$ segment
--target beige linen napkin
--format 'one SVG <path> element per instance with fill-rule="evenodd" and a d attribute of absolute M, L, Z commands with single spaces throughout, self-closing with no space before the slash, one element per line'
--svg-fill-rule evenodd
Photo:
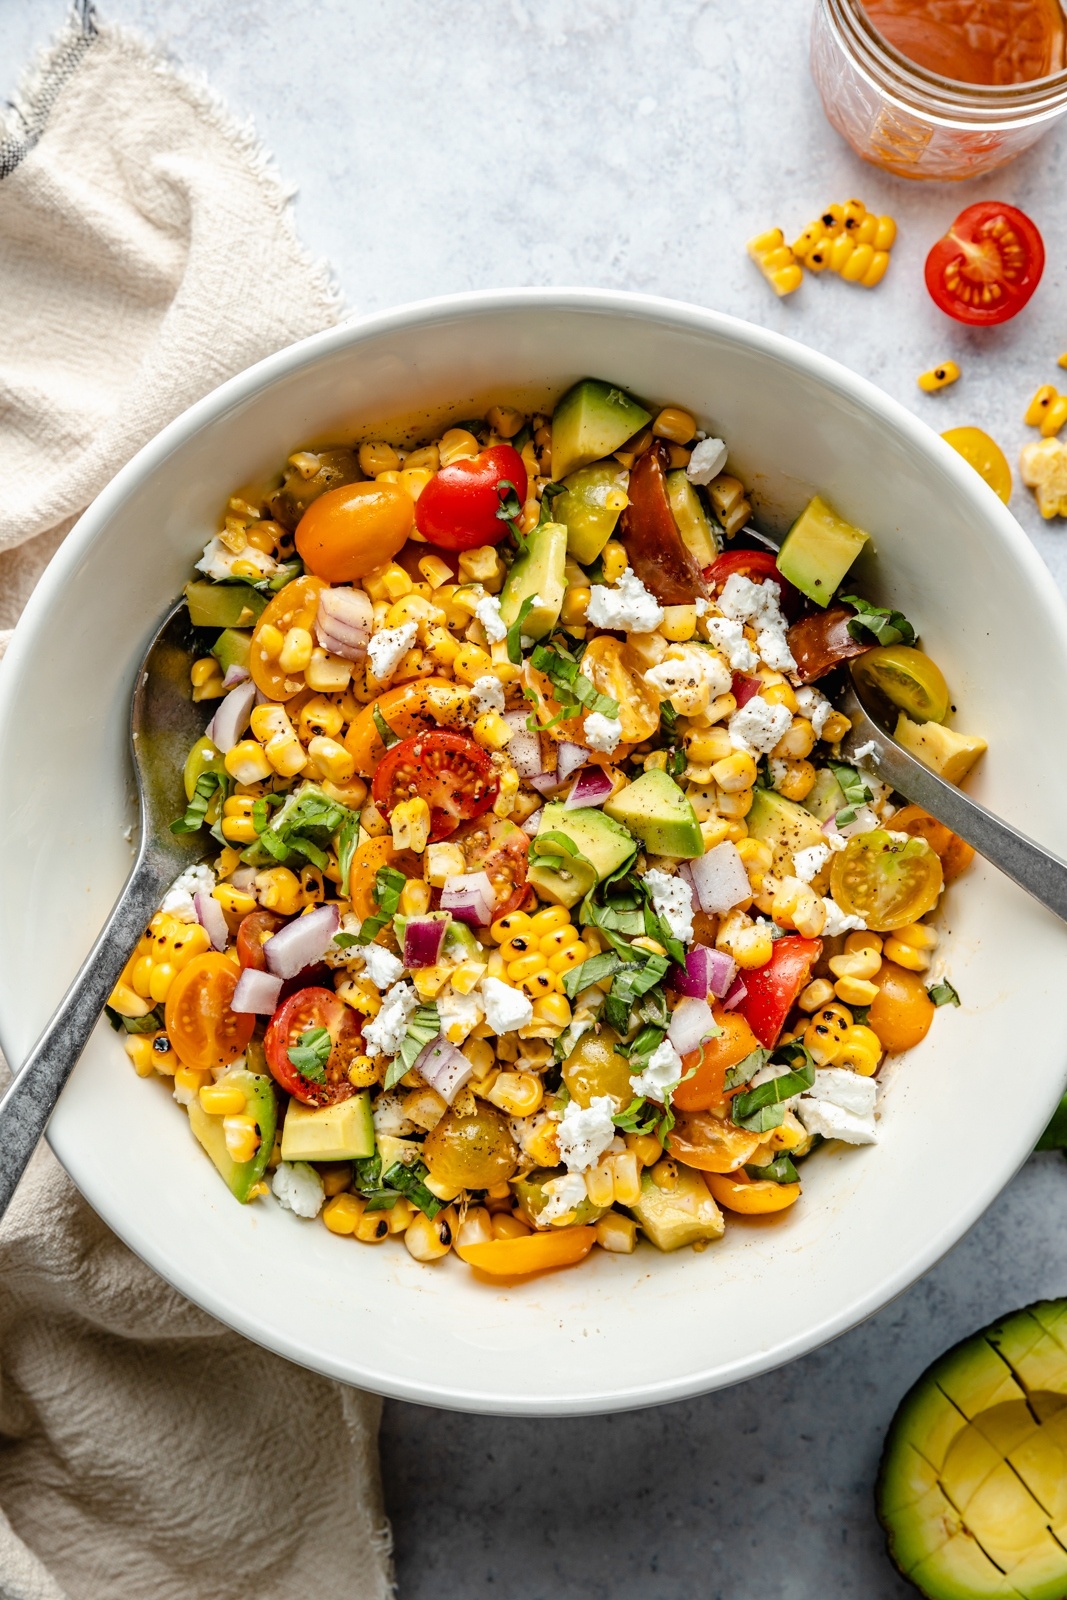
<path fill-rule="evenodd" d="M 187 1303 L 123 1246 L 85 1204 L 46 1148 L 40 1149 L 0 1230 L 0 1600 L 362 1600 L 390 1595 L 389 1532 L 382 1507 L 376 1441 L 381 1402 L 297 1368 L 245 1341 Z M 338 304 L 326 271 L 309 260 L 295 236 L 286 192 L 248 131 L 236 126 L 207 90 L 190 82 L 134 36 L 96 26 L 86 5 L 34 72 L 13 112 L 0 122 L 0 627 L 10 629 L 44 564 L 82 509 L 141 444 L 193 400 L 251 362 L 338 319 Z"/>

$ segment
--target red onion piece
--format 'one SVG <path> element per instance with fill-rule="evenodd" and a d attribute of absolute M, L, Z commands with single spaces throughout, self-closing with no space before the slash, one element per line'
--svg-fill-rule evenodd
<path fill-rule="evenodd" d="M 543 807 L 538 807 L 538 809 L 528 817 L 525 820 L 521 825 L 522 830 L 530 837 L 534 837 L 538 830 L 543 812 Z"/>
<path fill-rule="evenodd" d="M 257 700 L 257 688 L 251 680 L 246 680 L 230 691 L 220 703 L 206 732 L 221 753 L 226 754 L 238 743 L 248 726 L 252 709 Z"/>
<path fill-rule="evenodd" d="M 737 963 L 733 958 L 724 952 L 716 950 L 708 950 L 710 974 L 709 979 L 709 992 L 716 998 L 723 998 L 729 991 L 737 973 Z"/>
<path fill-rule="evenodd" d="M 540 773 L 529 777 L 526 781 L 542 795 L 547 795 L 559 787 L 561 780 L 556 772 L 550 773 Z"/>
<path fill-rule="evenodd" d="M 449 918 L 437 916 L 410 917 L 406 924 L 403 957 L 405 967 L 411 969 L 433 966 L 438 962 Z"/>
<path fill-rule="evenodd" d="M 742 901 L 751 898 L 752 891 L 743 863 L 734 843 L 725 841 L 701 857 L 680 863 L 678 874 L 691 884 L 701 909 L 708 914 L 724 914 Z"/>
<path fill-rule="evenodd" d="M 602 767 L 594 766 L 580 771 L 565 802 L 565 809 L 571 809 L 601 806 L 610 795 L 613 787 L 612 780 Z"/>
<path fill-rule="evenodd" d="M 251 1013 L 259 1015 L 270 1015 L 276 1008 L 283 983 L 282 978 L 256 968 L 244 968 L 238 980 L 229 1008 L 236 1013 Z"/>
<path fill-rule="evenodd" d="M 486 872 L 482 871 L 471 874 L 453 875 L 446 879 L 441 898 L 441 909 L 450 911 L 453 917 L 472 926 L 488 926 L 491 922 L 496 900 L 495 892 Z"/>
<path fill-rule="evenodd" d="M 762 680 L 738 673 L 734 673 L 732 681 L 731 690 L 735 698 L 739 709 L 746 705 L 763 688 Z"/>
<path fill-rule="evenodd" d="M 208 933 L 214 950 L 219 951 L 225 950 L 229 937 L 229 931 L 221 905 L 210 893 L 198 892 L 192 897 L 198 920 Z"/>
<path fill-rule="evenodd" d="M 348 588 L 328 588 L 321 591 L 315 625 L 315 632 L 319 644 L 331 653 L 353 661 L 361 660 L 366 654 L 373 626 L 373 606 L 368 596 L 360 589 Z"/>
<path fill-rule="evenodd" d="M 521 778 L 529 779 L 542 773 L 544 769 L 542 756 L 540 736 L 526 727 L 527 710 L 516 710 L 505 714 L 504 719 L 512 729 L 512 735 L 507 747 L 508 758 Z"/>
<path fill-rule="evenodd" d="M 562 741 L 558 747 L 558 782 L 563 783 L 589 759 L 590 751 L 585 747 L 569 741 Z"/>
<path fill-rule="evenodd" d="M 248 667 L 233 663 L 227 669 L 223 679 L 223 688 L 229 690 L 248 680 L 250 675 Z"/>
<path fill-rule="evenodd" d="M 294 919 L 264 944 L 263 948 L 268 967 L 272 973 L 283 979 L 292 978 L 304 969 L 319 961 L 328 949 L 339 926 L 339 914 L 335 904 L 329 904 Z"/>
<path fill-rule="evenodd" d="M 473 1066 L 459 1049 L 441 1035 L 424 1048 L 413 1064 L 416 1071 L 450 1104 L 459 1090 L 465 1085 L 473 1073 Z"/>
<path fill-rule="evenodd" d="M 672 1014 L 667 1036 L 679 1054 L 683 1056 L 698 1049 L 705 1040 L 713 1036 L 718 1030 L 713 1018 L 712 1009 L 705 998 L 689 996 L 681 999 Z"/>
<path fill-rule="evenodd" d="M 704 999 L 710 994 L 720 999 L 728 990 L 737 970 L 735 961 L 725 953 L 697 944 L 687 952 L 685 968 L 675 965 L 671 970 L 666 981 L 679 994 Z"/>
<path fill-rule="evenodd" d="M 748 992 L 744 979 L 739 975 L 729 990 L 722 1002 L 724 1009 L 729 1010 L 735 1009 L 739 1005 L 747 998 Z"/>

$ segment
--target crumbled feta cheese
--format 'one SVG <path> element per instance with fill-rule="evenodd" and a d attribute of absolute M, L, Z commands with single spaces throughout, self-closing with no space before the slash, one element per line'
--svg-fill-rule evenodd
<path fill-rule="evenodd" d="M 403 657 L 413 647 L 419 625 L 413 621 L 391 629 L 383 629 L 371 638 L 367 651 L 370 670 L 377 682 L 383 684 L 389 681 Z"/>
<path fill-rule="evenodd" d="M 810 721 L 816 738 L 821 738 L 826 724 L 834 709 L 830 701 L 818 690 L 811 686 L 804 686 L 796 690 L 796 698 L 800 714 Z"/>
<path fill-rule="evenodd" d="M 867 758 L 878 756 L 878 747 L 874 740 L 869 740 L 853 753 L 853 762 L 859 762 Z"/>
<path fill-rule="evenodd" d="M 503 712 L 505 707 L 505 694 L 503 685 L 497 677 L 488 673 L 476 678 L 472 686 L 472 708 L 479 714 L 492 710 Z"/>
<path fill-rule="evenodd" d="M 548 1180 L 542 1184 L 542 1190 L 548 1201 L 537 1214 L 537 1221 L 540 1226 L 546 1226 L 565 1217 L 586 1199 L 586 1185 L 581 1175 L 575 1173 Z"/>
<path fill-rule="evenodd" d="M 615 750 L 622 738 L 622 727 L 620 718 L 610 718 L 599 712 L 594 712 L 586 716 L 584 726 L 585 743 L 591 749 L 610 754 Z"/>
<path fill-rule="evenodd" d="M 630 1083 L 635 1096 L 642 1096 L 666 1105 L 670 1105 L 671 1093 L 680 1081 L 684 1071 L 680 1056 L 669 1040 L 665 1039 L 650 1056 L 645 1071 L 630 1076 Z"/>
<path fill-rule="evenodd" d="M 279 563 L 270 555 L 249 544 L 239 552 L 232 552 L 217 535 L 208 542 L 200 560 L 196 564 L 196 569 L 215 581 L 221 581 L 232 578 L 234 563 L 251 564 L 261 577 L 273 576 L 279 569 Z"/>
<path fill-rule="evenodd" d="M 873 1113 L 866 1116 L 858 1115 L 826 1099 L 804 1096 L 796 1104 L 796 1114 L 807 1132 L 812 1135 L 818 1134 L 827 1139 L 838 1139 L 851 1144 L 870 1144 L 878 1142 Z"/>
<path fill-rule="evenodd" d="M 282 1161 L 275 1172 L 272 1181 L 272 1191 L 282 1207 L 305 1219 L 315 1218 L 321 1209 L 325 1199 L 323 1182 L 317 1171 L 305 1162 L 289 1163 Z"/>
<path fill-rule="evenodd" d="M 786 706 L 770 703 L 757 694 L 731 717 L 727 724 L 732 746 L 753 755 L 768 753 L 773 749 L 791 725 L 791 714 Z"/>
<path fill-rule="evenodd" d="M 704 626 L 709 639 L 725 656 L 732 671 L 740 673 L 753 672 L 759 663 L 759 658 L 744 634 L 743 625 L 740 621 L 719 617 L 706 617 Z"/>
<path fill-rule="evenodd" d="M 720 438 L 704 438 L 694 448 L 686 468 L 686 474 L 690 482 L 704 486 L 725 469 L 728 453 L 726 444 Z"/>
<path fill-rule="evenodd" d="M 373 1124 L 377 1135 L 402 1138 L 414 1132 L 415 1124 L 405 1115 L 400 1097 L 393 1093 L 380 1094 L 374 1104 L 373 1115 Z"/>
<path fill-rule="evenodd" d="M 464 995 L 450 989 L 437 997 L 437 1006 L 443 1035 L 453 1044 L 458 1045 L 463 1043 L 477 1024 L 484 1018 L 484 1008 L 475 994 Z"/>
<path fill-rule="evenodd" d="M 704 617 L 709 609 L 709 601 L 699 596 L 694 602 L 694 608 L 698 618 Z"/>
<path fill-rule="evenodd" d="M 662 698 L 672 700 L 680 714 L 692 714 L 706 704 L 705 685 L 708 697 L 713 699 L 730 691 L 733 674 L 718 652 L 698 645 L 672 645 L 663 661 L 644 673 L 644 682 Z"/>
<path fill-rule="evenodd" d="M 216 879 L 214 871 L 205 863 L 199 863 L 185 869 L 173 883 L 161 902 L 160 910 L 175 916 L 178 920 L 189 923 L 198 922 L 193 896 L 197 893 L 210 894 L 215 886 Z"/>
<path fill-rule="evenodd" d="M 480 986 L 486 1021 L 493 1033 L 499 1036 L 531 1024 L 533 1017 L 532 1003 L 523 992 L 496 978 L 488 977 L 483 979 Z"/>
<path fill-rule="evenodd" d="M 866 924 L 864 919 L 854 914 L 845 913 L 832 898 L 824 897 L 823 904 L 826 911 L 826 921 L 822 933 L 827 937 L 833 937 L 854 930 L 866 930 Z"/>
<path fill-rule="evenodd" d="M 404 969 L 403 962 L 389 951 L 376 943 L 358 947 L 363 959 L 363 973 L 379 991 L 388 989 L 399 980 Z"/>
<path fill-rule="evenodd" d="M 372 1057 L 381 1054 L 390 1056 L 395 1055 L 405 1036 L 408 1021 L 418 1006 L 418 997 L 413 986 L 406 981 L 394 985 L 385 996 L 380 1012 L 364 1026 L 364 1040 L 367 1054 Z"/>
<path fill-rule="evenodd" d="M 583 1109 L 575 1099 L 568 1102 L 557 1128 L 557 1139 L 561 1157 L 570 1173 L 582 1172 L 595 1165 L 616 1136 L 616 1130 L 612 1119 L 615 1108 L 611 1096 L 593 1096 L 589 1107 Z"/>
<path fill-rule="evenodd" d="M 489 644 L 496 643 L 507 638 L 507 626 L 503 621 L 498 598 L 494 595 L 486 594 L 478 601 L 475 611 L 475 616 L 482 626 Z"/>
<path fill-rule="evenodd" d="M 791 671 L 797 666 L 786 639 L 786 624 L 780 609 L 778 586 L 772 581 L 757 583 L 735 572 L 728 579 L 718 599 L 718 607 L 725 617 L 752 624 L 757 630 L 756 650 L 767 666 L 776 671 Z"/>
<path fill-rule="evenodd" d="M 830 1102 L 842 1109 L 860 1116 L 870 1116 L 874 1113 L 877 1096 L 877 1084 L 875 1079 L 846 1069 L 831 1068 L 817 1070 L 814 1083 L 806 1092 L 808 1096 Z"/>
<path fill-rule="evenodd" d="M 810 883 L 822 869 L 831 854 L 830 846 L 826 844 L 819 844 L 795 851 L 793 855 L 794 871 L 795 876 L 805 883 Z"/>
<path fill-rule="evenodd" d="M 691 886 L 681 878 L 652 867 L 644 875 L 644 881 L 650 892 L 656 914 L 662 918 L 672 935 L 684 944 L 693 939 L 693 904 Z"/>
<path fill-rule="evenodd" d="M 663 609 L 628 566 L 613 589 L 598 584 L 592 586 L 586 616 L 587 623 L 601 628 L 643 633 L 655 631 L 663 619 Z"/>

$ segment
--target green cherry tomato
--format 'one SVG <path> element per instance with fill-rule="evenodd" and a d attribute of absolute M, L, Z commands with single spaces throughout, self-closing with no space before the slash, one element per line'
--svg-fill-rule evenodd
<path fill-rule="evenodd" d="M 861 685 L 876 692 L 917 722 L 941 722 L 948 713 L 950 702 L 949 689 L 941 670 L 931 658 L 916 648 L 899 644 L 875 648 L 859 657 L 851 669 Z"/>

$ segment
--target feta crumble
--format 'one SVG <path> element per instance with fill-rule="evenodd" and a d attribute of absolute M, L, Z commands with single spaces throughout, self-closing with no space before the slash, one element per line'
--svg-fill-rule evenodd
<path fill-rule="evenodd" d="M 232 578 L 234 563 L 251 564 L 261 578 L 273 576 L 279 569 L 279 564 L 272 556 L 250 544 L 239 552 L 232 552 L 217 535 L 208 542 L 201 558 L 196 564 L 196 569 L 215 581 L 222 581 Z"/>
<path fill-rule="evenodd" d="M 831 1102 L 840 1108 L 860 1116 L 873 1116 L 877 1098 L 877 1084 L 875 1079 L 843 1068 L 817 1069 L 813 1085 L 806 1091 L 806 1095 L 819 1100 Z"/>
<path fill-rule="evenodd" d="M 755 756 L 771 752 L 791 725 L 791 714 L 787 707 L 770 703 L 757 694 L 730 718 L 728 728 L 732 746 Z"/>
<path fill-rule="evenodd" d="M 475 616 L 482 626 L 489 643 L 497 643 L 507 638 L 507 627 L 502 618 L 499 601 L 496 596 L 486 594 L 478 601 L 475 611 Z"/>
<path fill-rule="evenodd" d="M 748 622 L 757 630 L 756 650 L 767 666 L 776 671 L 795 671 L 796 663 L 787 641 L 785 620 L 781 612 L 777 585 L 772 581 L 757 583 L 735 572 L 728 579 L 719 597 L 718 606 L 723 615 L 743 623 Z"/>
<path fill-rule="evenodd" d="M 869 1144 L 877 1142 L 875 1120 L 876 1086 L 874 1080 L 843 1069 L 817 1070 L 814 1086 L 796 1103 L 796 1114 L 807 1132 L 853 1144 Z"/>
<path fill-rule="evenodd" d="M 449 1042 L 455 1045 L 461 1045 L 484 1016 L 484 1008 L 475 994 L 464 995 L 450 989 L 437 998 L 438 1015 L 441 1023 L 441 1031 Z"/>
<path fill-rule="evenodd" d="M 305 1219 L 315 1218 L 321 1209 L 325 1199 L 323 1181 L 314 1168 L 304 1162 L 289 1163 L 282 1161 L 273 1175 L 272 1191 L 282 1207 Z"/>
<path fill-rule="evenodd" d="M 805 883 L 810 883 L 821 870 L 829 858 L 831 851 L 828 844 L 818 844 L 793 852 L 794 875 Z"/>
<path fill-rule="evenodd" d="M 652 867 L 645 872 L 644 881 L 650 892 L 655 913 L 663 919 L 672 935 L 684 944 L 693 939 L 693 912 L 692 889 L 682 878 Z"/>
<path fill-rule="evenodd" d="M 396 983 L 385 996 L 381 1009 L 364 1027 L 364 1040 L 367 1054 L 372 1057 L 382 1054 L 390 1056 L 395 1055 L 405 1036 L 409 1019 L 418 1007 L 418 997 L 414 988 L 409 982 Z"/>
<path fill-rule="evenodd" d="M 869 740 L 855 751 L 853 755 L 853 761 L 858 762 L 878 755 L 878 746 L 873 740 Z"/>
<path fill-rule="evenodd" d="M 718 438 L 705 438 L 694 447 L 686 471 L 687 478 L 694 484 L 705 485 L 722 472 L 727 462 L 728 450 L 724 441 Z"/>
<path fill-rule="evenodd" d="M 759 658 L 744 634 L 743 625 L 740 621 L 721 617 L 706 617 L 704 627 L 709 639 L 725 656 L 732 671 L 740 673 L 749 673 L 755 670 L 759 663 Z"/>
<path fill-rule="evenodd" d="M 682 714 L 691 714 L 705 704 L 704 688 L 706 684 L 708 697 L 713 699 L 730 691 L 733 676 L 725 661 L 714 651 L 700 646 L 674 645 L 668 651 L 664 660 L 644 673 L 644 682 L 663 698 L 678 702 L 674 708 Z"/>
<path fill-rule="evenodd" d="M 485 977 L 480 986 L 486 1021 L 493 1033 L 499 1036 L 531 1024 L 533 1017 L 532 1002 L 519 990 L 497 978 Z"/>
<path fill-rule="evenodd" d="M 491 674 L 484 674 L 474 680 L 472 687 L 472 708 L 479 714 L 492 710 L 503 712 L 505 708 L 505 694 L 503 685 L 498 678 Z"/>
<path fill-rule="evenodd" d="M 834 709 L 830 701 L 818 690 L 811 686 L 803 686 L 795 691 L 799 713 L 810 721 L 817 739 L 822 737 L 826 723 Z"/>
<path fill-rule="evenodd" d="M 596 627 L 642 633 L 654 631 L 663 620 L 663 609 L 628 566 L 613 589 L 600 585 L 592 585 L 586 616 L 587 622 Z"/>
<path fill-rule="evenodd" d="M 379 991 L 388 989 L 399 980 L 404 970 L 403 963 L 399 958 L 379 945 L 372 943 L 359 948 L 359 952 L 363 961 L 363 973 Z"/>
<path fill-rule="evenodd" d="M 610 718 L 599 712 L 594 712 L 586 716 L 584 726 L 585 743 L 590 748 L 610 755 L 620 742 L 622 735 L 622 727 L 620 718 Z"/>
<path fill-rule="evenodd" d="M 160 910 L 174 916 L 182 922 L 193 923 L 199 921 L 192 896 L 198 893 L 210 894 L 216 885 L 215 872 L 205 863 L 199 863 L 185 869 L 173 883 L 161 902 Z"/>
<path fill-rule="evenodd" d="M 575 1173 L 548 1180 L 542 1186 L 542 1191 L 547 1198 L 546 1203 L 537 1214 L 537 1221 L 540 1226 L 546 1226 L 561 1219 L 576 1208 L 586 1197 L 586 1186 L 583 1178 Z"/>
<path fill-rule="evenodd" d="M 642 1073 L 630 1075 L 630 1083 L 635 1096 L 640 1096 L 669 1106 L 672 1092 L 680 1081 L 684 1071 L 679 1054 L 669 1040 L 664 1039 L 649 1058 L 647 1066 Z"/>
<path fill-rule="evenodd" d="M 377 682 L 383 684 L 389 681 L 405 654 L 413 647 L 419 625 L 413 621 L 392 629 L 382 629 L 370 639 L 367 652 L 370 670 Z"/>
<path fill-rule="evenodd" d="M 826 921 L 822 933 L 827 937 L 833 937 L 854 930 L 866 930 L 866 924 L 864 919 L 854 914 L 845 913 L 831 897 L 823 897 L 823 904 L 826 911 Z"/>
<path fill-rule="evenodd" d="M 614 1103 L 611 1096 L 593 1096 L 589 1107 L 583 1109 L 575 1099 L 568 1102 L 556 1131 L 561 1158 L 570 1173 L 582 1172 L 594 1166 L 614 1139 L 616 1131 L 613 1121 Z"/>

